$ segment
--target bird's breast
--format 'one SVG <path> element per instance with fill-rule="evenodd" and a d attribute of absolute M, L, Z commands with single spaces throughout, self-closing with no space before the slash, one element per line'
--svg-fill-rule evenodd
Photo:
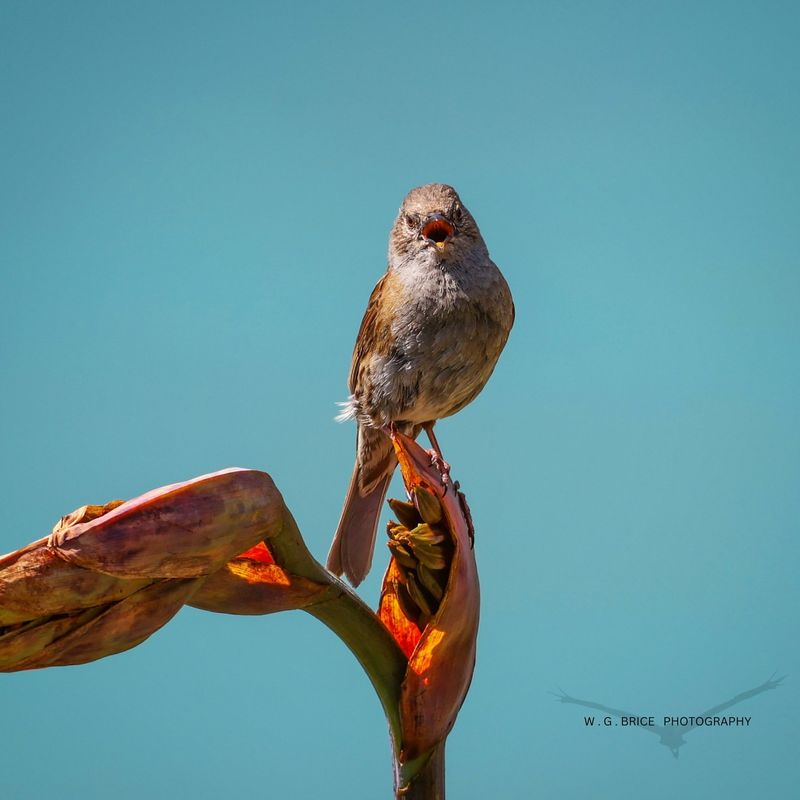
<path fill-rule="evenodd" d="M 400 286 L 395 284 L 396 301 L 391 318 L 391 350 L 375 359 L 372 371 L 371 409 L 366 411 L 381 424 L 401 420 L 418 423 L 437 419 L 453 414 L 469 402 L 479 393 L 491 374 L 507 338 L 511 323 L 510 298 L 505 281 L 492 263 L 486 270 L 494 280 L 486 280 L 486 273 L 476 280 L 428 269 L 406 274 Z"/>

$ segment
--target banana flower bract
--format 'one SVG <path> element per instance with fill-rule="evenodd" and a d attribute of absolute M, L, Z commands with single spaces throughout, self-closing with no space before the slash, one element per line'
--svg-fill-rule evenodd
<path fill-rule="evenodd" d="M 85 506 L 61 519 L 49 536 L 0 558 L 0 672 L 84 663 L 135 647 L 161 627 L 187 602 L 206 608 L 244 613 L 260 613 L 296 608 L 327 587 L 294 576 L 274 564 L 264 542 L 284 532 L 286 510 L 281 496 L 268 474 L 254 470 L 230 469 L 157 489 L 127 502 L 116 501 L 102 506 Z"/>
<path fill-rule="evenodd" d="M 464 497 L 451 482 L 443 482 L 441 473 L 432 466 L 430 455 L 411 439 L 396 432 L 394 436 L 395 450 L 411 503 L 389 501 L 401 524 L 389 526 L 391 559 L 384 579 L 378 614 L 407 657 L 408 663 L 400 694 L 401 737 L 399 758 L 401 785 L 403 781 L 403 765 L 412 765 L 412 773 L 421 767 L 419 762 L 432 755 L 441 760 L 444 752 L 439 753 L 468 691 L 474 668 L 479 617 L 480 591 L 474 552 L 471 519 Z"/>

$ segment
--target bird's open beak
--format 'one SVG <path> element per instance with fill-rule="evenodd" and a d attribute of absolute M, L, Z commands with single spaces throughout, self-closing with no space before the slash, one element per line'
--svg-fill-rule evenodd
<path fill-rule="evenodd" d="M 451 239 L 455 232 L 455 228 L 449 220 L 441 214 L 436 213 L 427 217 L 420 231 L 421 235 L 433 243 L 439 250 L 443 250 L 445 246 Z"/>

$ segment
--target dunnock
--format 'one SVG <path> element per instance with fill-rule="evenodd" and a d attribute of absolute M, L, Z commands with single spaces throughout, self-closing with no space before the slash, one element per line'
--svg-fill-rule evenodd
<path fill-rule="evenodd" d="M 452 415 L 472 401 L 487 382 L 505 344 L 514 320 L 514 307 L 509 287 L 496 265 L 491 260 L 477 224 L 452 187 L 442 184 L 429 184 L 411 190 L 403 202 L 389 238 L 388 270 L 373 289 L 356 341 L 349 378 L 350 397 L 338 419 L 356 418 L 358 425 L 356 463 L 341 517 L 328 557 L 327 567 L 336 575 L 344 573 L 353 585 L 359 585 L 370 569 L 380 511 L 396 462 L 388 431 L 391 425 L 413 437 L 425 428 L 438 458 L 442 456 L 432 430 L 437 419 Z"/>

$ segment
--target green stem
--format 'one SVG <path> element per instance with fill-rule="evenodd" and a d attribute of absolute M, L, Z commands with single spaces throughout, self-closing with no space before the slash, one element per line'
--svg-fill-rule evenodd
<path fill-rule="evenodd" d="M 407 666 L 407 662 L 402 652 L 384 626 L 367 606 L 344 589 L 341 594 L 314 604 L 304 610 L 321 621 L 339 636 L 355 656 L 368 676 L 381 702 L 388 722 L 395 752 L 399 749 L 401 738 L 399 710 L 400 688 Z"/>
<path fill-rule="evenodd" d="M 350 589 L 320 565 L 310 553 L 290 512 L 285 508 L 283 526 L 279 532 L 267 541 L 277 563 L 290 572 L 328 586 L 328 590 L 315 603 L 302 609 L 320 620 L 341 638 L 357 659 L 369 678 L 382 704 L 389 726 L 395 753 L 399 750 L 401 740 L 399 711 L 400 689 L 407 667 L 407 659 L 387 629 L 373 611 Z"/>
<path fill-rule="evenodd" d="M 402 764 L 399 759 L 402 738 L 399 706 L 401 688 L 408 666 L 407 658 L 379 618 L 359 596 L 320 565 L 310 553 L 290 512 L 285 508 L 282 529 L 268 540 L 268 545 L 276 560 L 285 570 L 329 587 L 317 600 L 303 609 L 329 627 L 350 649 L 368 676 L 382 704 L 389 726 L 393 749 L 396 797 L 405 800 L 443 800 L 445 788 L 444 773 L 444 742 L 419 758 Z"/>
<path fill-rule="evenodd" d="M 445 800 L 445 741 L 442 741 L 428 754 L 413 762 L 402 765 L 396 762 L 395 767 L 395 791 L 397 800 Z"/>

